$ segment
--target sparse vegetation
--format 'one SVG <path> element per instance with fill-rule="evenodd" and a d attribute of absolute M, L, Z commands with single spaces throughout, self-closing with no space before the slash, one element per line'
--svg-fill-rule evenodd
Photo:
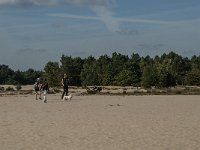
<path fill-rule="evenodd" d="M 6 88 L 6 91 L 14 91 L 14 88 L 13 88 L 9 86 L 9 87 Z"/>
<path fill-rule="evenodd" d="M 4 87 L 0 87 L 0 92 L 3 92 L 5 90 Z"/>
<path fill-rule="evenodd" d="M 17 84 L 16 87 L 15 87 L 17 91 L 21 90 L 21 88 L 22 88 L 20 84 Z"/>

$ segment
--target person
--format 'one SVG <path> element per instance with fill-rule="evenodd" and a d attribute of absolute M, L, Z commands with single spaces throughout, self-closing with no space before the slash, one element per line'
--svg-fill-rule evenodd
<path fill-rule="evenodd" d="M 47 101 L 47 94 L 49 90 L 49 86 L 47 81 L 45 78 L 44 81 L 42 84 L 41 89 L 43 92 L 43 102 L 46 103 Z"/>
<path fill-rule="evenodd" d="M 39 95 L 39 99 L 41 99 L 41 90 L 40 92 L 41 88 L 40 78 L 37 78 L 35 84 L 34 85 L 35 95 L 36 101 L 38 99 L 38 95 Z"/>
<path fill-rule="evenodd" d="M 63 88 L 63 92 L 61 97 L 62 101 L 64 96 L 68 96 L 68 87 L 69 79 L 67 75 L 68 74 L 64 74 L 64 78 L 63 76 L 61 83 Z"/>

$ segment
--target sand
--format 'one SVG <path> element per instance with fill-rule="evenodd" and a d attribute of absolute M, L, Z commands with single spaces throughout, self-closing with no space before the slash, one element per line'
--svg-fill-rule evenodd
<path fill-rule="evenodd" d="M 102 95 L 80 96 L 74 96 L 72 100 L 63 102 L 60 99 L 60 95 L 48 95 L 48 100 L 46 104 L 39 100 L 34 100 L 34 95 L 10 95 L 10 96 L 0 96 L 0 150 L 195 150 L 200 149 L 200 96 L 114 96 Z"/>

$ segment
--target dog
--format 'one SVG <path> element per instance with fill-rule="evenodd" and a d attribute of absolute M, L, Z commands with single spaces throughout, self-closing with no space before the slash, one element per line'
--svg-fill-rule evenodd
<path fill-rule="evenodd" d="M 71 100 L 72 99 L 72 95 L 71 94 L 67 96 L 65 96 L 63 97 L 63 101 L 67 100 Z"/>

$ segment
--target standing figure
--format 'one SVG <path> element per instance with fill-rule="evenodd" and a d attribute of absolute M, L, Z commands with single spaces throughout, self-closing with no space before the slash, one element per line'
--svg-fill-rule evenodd
<path fill-rule="evenodd" d="M 43 92 L 43 102 L 46 103 L 47 101 L 47 94 L 49 90 L 49 88 L 48 83 L 46 79 L 44 79 L 44 82 L 42 84 L 41 89 Z"/>
<path fill-rule="evenodd" d="M 62 100 L 64 96 L 68 96 L 68 86 L 69 80 L 67 74 L 64 74 L 64 78 L 63 76 L 61 83 L 63 87 L 63 92 L 61 98 Z"/>
<path fill-rule="evenodd" d="M 34 85 L 35 95 L 36 101 L 37 99 L 38 94 L 39 95 L 39 99 L 41 99 L 41 90 L 40 92 L 41 88 L 40 78 L 37 78 L 37 79 Z"/>

